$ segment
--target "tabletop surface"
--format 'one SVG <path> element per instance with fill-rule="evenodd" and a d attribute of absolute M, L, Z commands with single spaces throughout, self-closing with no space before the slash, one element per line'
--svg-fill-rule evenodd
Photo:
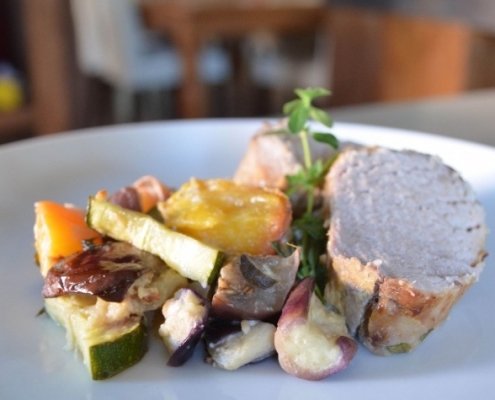
<path fill-rule="evenodd" d="M 330 110 L 334 119 L 341 122 L 349 122 L 360 123 L 420 131 L 472 141 L 495 146 L 495 89 L 489 89 L 470 92 L 461 95 L 450 97 L 442 97 L 416 101 L 395 103 L 382 103 L 334 108 Z"/>

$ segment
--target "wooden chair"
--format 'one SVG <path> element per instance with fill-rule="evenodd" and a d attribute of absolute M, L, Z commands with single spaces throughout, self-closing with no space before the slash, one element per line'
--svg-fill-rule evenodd
<path fill-rule="evenodd" d="M 405 100 L 431 96 L 456 94 L 469 88 L 470 60 L 474 31 L 461 23 L 441 21 L 437 19 L 424 18 L 358 9 L 334 8 L 330 14 L 330 25 L 335 47 L 334 56 L 334 76 L 332 105 L 339 105 L 372 102 Z"/>
<path fill-rule="evenodd" d="M 141 92 L 150 94 L 148 105 L 155 112 L 150 116 L 160 116 L 160 99 L 157 95 L 161 89 L 168 91 L 178 88 L 182 79 L 182 65 L 175 48 L 156 37 L 143 26 L 137 5 L 133 0 L 71 0 L 73 20 L 75 25 L 77 58 L 81 71 L 100 78 L 114 87 L 114 111 L 117 123 L 133 120 L 135 94 Z M 199 74 L 206 83 L 215 84 L 222 82 L 230 75 L 230 64 L 227 56 L 219 47 L 212 46 L 202 49 L 198 66 Z"/>

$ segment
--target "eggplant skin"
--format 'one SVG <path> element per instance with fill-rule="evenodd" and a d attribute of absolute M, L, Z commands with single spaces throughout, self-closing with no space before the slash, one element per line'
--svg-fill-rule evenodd
<path fill-rule="evenodd" d="M 173 367 L 178 367 L 183 365 L 186 361 L 190 359 L 201 337 L 205 327 L 204 323 L 203 325 L 197 325 L 187 338 L 170 356 L 167 362 L 167 365 Z"/>
<path fill-rule="evenodd" d="M 212 314 L 218 318 L 240 320 L 269 320 L 276 316 L 281 311 L 288 294 L 294 284 L 300 259 L 300 250 L 296 249 L 289 257 L 275 256 L 254 256 L 242 255 L 233 258 L 221 269 L 217 287 L 212 299 Z"/>
<path fill-rule="evenodd" d="M 315 282 L 314 278 L 306 277 L 291 292 L 282 311 L 274 337 L 274 342 L 278 357 L 279 364 L 284 371 L 299 378 L 309 380 L 321 380 L 346 368 L 353 358 L 357 350 L 357 342 L 349 335 L 344 316 L 325 306 L 314 292 Z"/>
<path fill-rule="evenodd" d="M 221 341 L 224 337 L 242 332 L 241 331 L 240 321 L 234 320 L 228 320 L 215 318 L 211 318 L 208 322 L 207 326 L 205 330 L 204 337 L 206 343 L 216 343 Z"/>
<path fill-rule="evenodd" d="M 172 299 L 169 299 L 162 308 L 162 313 L 165 319 L 164 323 L 159 327 L 159 333 L 169 354 L 167 365 L 176 367 L 184 364 L 192 355 L 197 344 L 202 337 L 207 324 L 210 309 L 210 305 L 206 299 L 190 288 L 182 288 L 177 291 Z"/>
<path fill-rule="evenodd" d="M 42 293 L 45 298 L 57 297 L 66 294 L 85 294 L 94 295 L 106 301 L 115 302 L 122 302 L 133 283 L 147 270 L 158 262 L 157 258 L 139 250 L 127 243 L 121 242 L 108 242 L 101 246 L 92 246 L 87 249 L 66 258 L 49 270 L 44 282 Z"/>

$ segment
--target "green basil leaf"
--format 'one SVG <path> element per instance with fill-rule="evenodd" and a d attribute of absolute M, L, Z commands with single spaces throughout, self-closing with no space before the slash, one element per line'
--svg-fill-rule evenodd
<path fill-rule="evenodd" d="M 310 110 L 310 115 L 314 120 L 319 122 L 328 127 L 331 127 L 333 124 L 332 118 L 330 117 L 329 113 L 319 108 L 315 107 L 311 107 Z"/>
<path fill-rule="evenodd" d="M 330 133 L 317 132 L 312 135 L 315 140 L 319 142 L 328 144 L 329 145 L 335 149 L 338 149 L 339 145 L 339 141 L 338 140 L 334 135 Z"/>

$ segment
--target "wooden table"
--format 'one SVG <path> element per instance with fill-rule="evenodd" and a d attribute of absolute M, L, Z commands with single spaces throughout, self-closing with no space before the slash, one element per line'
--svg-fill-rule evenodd
<path fill-rule="evenodd" d="M 145 23 L 151 30 L 168 36 L 174 44 L 182 58 L 184 71 L 183 82 L 180 91 L 181 112 L 183 117 L 195 118 L 205 116 L 205 107 L 204 88 L 197 74 L 198 55 L 200 49 L 204 42 L 214 37 L 229 38 L 239 38 L 258 30 L 263 30 L 281 34 L 288 34 L 310 32 L 323 28 L 326 19 L 327 9 L 323 7 L 242 7 L 238 6 L 212 7 L 188 7 L 176 2 L 161 0 L 141 0 L 140 4 Z"/>

